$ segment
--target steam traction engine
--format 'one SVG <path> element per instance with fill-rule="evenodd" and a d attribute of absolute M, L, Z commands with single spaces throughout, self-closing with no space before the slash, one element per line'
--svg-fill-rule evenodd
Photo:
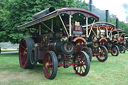
<path fill-rule="evenodd" d="M 69 8 L 65 8 L 57 10 L 56 10 L 52 7 L 35 14 L 33 17 L 34 20 L 27 23 L 19 26 L 18 29 L 26 28 L 29 30 L 30 36 L 31 37 L 23 38 L 21 41 L 19 47 L 19 60 L 21 68 L 28 69 L 29 69 L 33 68 L 36 63 L 38 62 L 43 64 L 43 70 L 45 77 L 49 79 L 53 79 L 56 77 L 58 66 L 64 66 L 62 67 L 67 68 L 72 65 L 75 72 L 75 73 L 81 76 L 85 76 L 88 74 L 90 67 L 90 62 L 89 57 L 85 51 L 77 50 L 80 44 L 81 46 L 81 44 L 84 46 L 83 47 L 87 45 L 86 43 L 87 43 L 84 37 L 82 26 L 80 25 L 79 21 L 80 15 L 86 22 L 86 16 L 91 17 L 98 18 L 94 16 L 93 15 L 92 13 L 82 9 Z M 82 43 L 76 43 L 79 41 L 82 41 Z M 81 15 L 82 13 L 82 17 Z"/>
<path fill-rule="evenodd" d="M 116 37 L 116 35 L 113 35 L 115 28 L 115 26 L 111 24 L 107 24 L 109 25 L 108 35 L 109 35 L 107 39 L 109 41 L 104 43 L 104 44 L 108 50 L 108 52 L 110 52 L 112 56 L 118 56 L 119 52 L 119 49 L 117 43 L 116 45 L 117 40 L 115 39 Z"/>
<path fill-rule="evenodd" d="M 125 46 L 127 51 L 128 51 L 128 34 L 125 34 L 125 38 L 126 44 Z"/>
<path fill-rule="evenodd" d="M 88 42 L 92 42 L 92 46 L 91 44 L 90 46 L 92 50 L 93 56 L 96 56 L 99 61 L 102 62 L 106 61 L 108 57 L 108 51 L 106 47 L 105 48 L 104 43 L 108 42 L 109 38 L 111 37 L 111 33 L 108 32 L 113 31 L 114 28 L 113 25 L 112 25 L 108 23 L 105 23 L 97 22 L 89 25 L 87 25 L 89 26 L 85 28 L 89 30 L 86 31 L 86 36 L 90 36 L 88 38 Z"/>
<path fill-rule="evenodd" d="M 119 48 L 120 53 L 125 53 L 125 48 L 126 50 L 125 46 L 126 44 L 125 35 L 122 30 L 118 29 L 117 29 L 113 31 L 113 38 L 112 39 L 114 43 L 113 44 L 117 45 Z"/>

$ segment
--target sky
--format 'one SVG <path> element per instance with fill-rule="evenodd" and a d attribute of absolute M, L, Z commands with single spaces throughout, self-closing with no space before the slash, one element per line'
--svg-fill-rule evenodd
<path fill-rule="evenodd" d="M 100 9 L 103 10 L 109 10 L 109 13 L 112 14 L 116 15 L 119 19 L 121 21 L 126 21 L 126 16 L 128 16 L 128 13 L 127 15 L 123 6 L 123 4 L 128 4 L 128 0 L 92 0 L 93 3 L 92 3 L 95 7 Z M 84 0 L 88 3 L 90 1 L 88 0 Z M 127 9 L 128 11 L 128 8 Z"/>

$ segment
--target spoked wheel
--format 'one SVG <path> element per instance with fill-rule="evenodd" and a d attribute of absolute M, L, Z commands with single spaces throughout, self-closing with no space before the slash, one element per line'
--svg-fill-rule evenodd
<path fill-rule="evenodd" d="M 120 53 L 125 53 L 125 48 L 126 50 L 125 46 L 121 45 L 119 51 L 120 49 Z"/>
<path fill-rule="evenodd" d="M 56 55 L 53 51 L 48 51 L 45 55 L 43 61 L 43 71 L 46 78 L 50 79 L 54 79 L 56 77 L 58 65 L 58 61 Z"/>
<path fill-rule="evenodd" d="M 80 51 L 76 53 L 75 52 L 73 62 L 78 64 L 79 65 L 74 65 L 73 68 L 76 74 L 80 75 L 81 76 L 86 76 L 88 74 L 90 67 L 90 63 L 89 56 L 87 55 L 88 54 L 83 51 Z"/>
<path fill-rule="evenodd" d="M 87 47 L 83 47 L 82 50 L 83 51 L 85 51 L 88 55 L 91 62 L 92 59 L 92 50 L 91 49 Z"/>
<path fill-rule="evenodd" d="M 96 56 L 99 61 L 102 62 L 106 61 L 108 57 L 108 51 L 106 47 L 104 46 L 100 46 L 99 50 L 100 54 L 99 56 Z"/>
<path fill-rule="evenodd" d="M 114 56 L 118 56 L 119 54 L 119 49 L 117 45 L 114 45 L 111 50 L 112 50 L 111 55 Z"/>
<path fill-rule="evenodd" d="M 75 52 L 77 52 L 81 50 L 84 45 L 82 44 L 86 43 L 81 39 L 80 39 L 76 41 L 75 40 L 76 46 Z"/>
<path fill-rule="evenodd" d="M 21 68 L 28 69 L 26 68 L 31 68 L 29 69 L 33 68 L 33 66 L 30 61 L 31 51 L 32 47 L 32 43 L 30 42 L 31 40 L 31 38 L 23 38 L 20 43 L 19 48 L 19 60 Z"/>

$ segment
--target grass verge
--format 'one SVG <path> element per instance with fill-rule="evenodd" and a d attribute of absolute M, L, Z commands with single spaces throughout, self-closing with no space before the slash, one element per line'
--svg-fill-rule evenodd
<path fill-rule="evenodd" d="M 18 54 L 0 54 L 0 85 L 127 85 L 128 83 L 128 52 L 124 54 L 119 54 L 119 56 L 111 56 L 109 53 L 109 57 L 107 61 L 102 63 L 97 60 L 96 57 L 93 57 L 90 68 L 90 71 L 88 75 L 84 77 L 74 74 L 73 68 L 71 67 L 64 69 L 66 68 L 60 67 L 58 68 L 58 72 L 56 78 L 53 80 L 49 80 L 44 77 L 42 66 L 41 64 L 37 64 L 33 69 L 21 69 L 19 65 L 19 63 Z"/>

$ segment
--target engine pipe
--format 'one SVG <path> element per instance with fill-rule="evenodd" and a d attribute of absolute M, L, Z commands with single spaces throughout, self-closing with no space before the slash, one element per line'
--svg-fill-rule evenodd
<path fill-rule="evenodd" d="M 55 11 L 55 8 L 54 7 L 50 7 L 37 13 L 33 15 L 33 19 L 37 19 L 42 17 L 51 12 Z"/>
<path fill-rule="evenodd" d="M 117 17 L 116 19 L 116 29 L 120 28 L 119 27 L 119 21 Z"/>
<path fill-rule="evenodd" d="M 109 10 L 106 10 L 106 22 L 109 22 Z"/>
<path fill-rule="evenodd" d="M 89 3 L 89 11 L 93 12 L 92 11 L 92 0 L 90 0 Z"/>

